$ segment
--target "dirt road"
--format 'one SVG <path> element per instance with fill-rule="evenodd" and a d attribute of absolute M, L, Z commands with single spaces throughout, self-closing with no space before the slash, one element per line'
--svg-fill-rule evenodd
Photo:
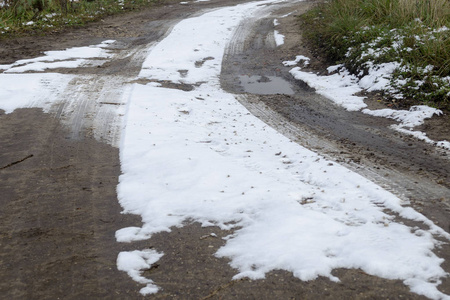
<path fill-rule="evenodd" d="M 82 103 L 61 101 L 46 113 L 39 109 L 20 109 L 10 114 L 0 113 L 0 265 L 0 294 L 6 299 L 140 299 L 140 286 L 115 267 L 118 252 L 138 248 L 152 248 L 154 244 L 165 254 L 158 263 L 146 272 L 163 291 L 147 298 L 171 299 L 381 299 L 392 298 L 425 299 L 408 291 L 402 282 L 376 278 L 358 270 L 336 270 L 332 273 L 342 280 L 338 284 L 324 278 L 304 283 L 287 272 L 271 272 L 264 281 L 230 280 L 235 273 L 225 260 L 213 256 L 228 233 L 214 228 L 218 238 L 204 237 L 212 232 L 195 223 L 153 236 L 150 240 L 131 244 L 116 243 L 114 234 L 119 228 L 141 225 L 136 216 L 121 214 L 116 194 L 120 165 L 117 145 L 120 134 L 120 129 L 110 125 L 116 109 L 120 109 L 121 86 L 135 77 L 139 71 L 148 47 L 161 39 L 176 22 L 206 9 L 239 3 L 229 0 L 192 3 L 187 5 L 171 4 L 109 18 L 85 27 L 42 36 L 25 37 L 0 41 L 0 65 L 36 56 L 42 51 L 96 44 L 107 39 L 117 40 L 114 57 L 101 67 L 61 70 L 57 71 L 78 75 L 69 87 L 74 98 L 85 99 Z M 269 9 L 267 17 L 251 20 L 241 26 L 227 51 L 223 65 L 222 84 L 224 89 L 239 94 L 241 102 L 254 114 L 292 139 L 363 174 L 398 195 L 446 230 L 450 231 L 449 177 L 450 165 L 447 152 L 399 134 L 388 128 L 391 121 L 348 112 L 331 104 L 300 83 L 294 82 L 281 62 L 301 54 L 313 57 L 302 41 L 295 15 L 302 13 L 312 5 L 311 1 Z M 271 88 L 263 95 L 251 93 L 242 82 L 242 76 L 273 76 L 289 83 L 294 95 L 272 94 Z M 434 121 L 442 130 L 428 132 L 432 138 L 450 140 L 447 116 Z M 280 20 L 278 30 L 286 36 L 286 44 L 276 47 L 273 37 L 273 18 Z M 450 247 L 445 245 L 436 253 L 447 261 L 442 266 L 450 273 Z M 440 287 L 443 292 L 450 294 L 450 282 L 447 278 Z M 322 61 L 312 61 L 312 67 L 322 68 Z M 291 16 L 280 18 L 293 11 Z"/>

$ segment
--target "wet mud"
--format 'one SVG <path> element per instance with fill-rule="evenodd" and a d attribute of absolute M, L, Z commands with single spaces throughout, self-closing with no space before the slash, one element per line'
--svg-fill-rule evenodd
<path fill-rule="evenodd" d="M 69 138 L 70 133 L 63 127 L 58 120 L 38 109 L 19 109 L 13 113 L 0 116 L 0 179 L 1 185 L 0 208 L 0 263 L 2 267 L 0 274 L 0 294 L 3 299 L 59 299 L 128 298 L 138 287 L 126 274 L 117 271 L 116 260 L 118 252 L 130 246 L 117 243 L 114 236 L 116 230 L 140 221 L 132 216 L 120 214 L 121 208 L 117 202 L 116 189 L 120 168 L 117 149 L 89 138 L 78 141 Z"/>

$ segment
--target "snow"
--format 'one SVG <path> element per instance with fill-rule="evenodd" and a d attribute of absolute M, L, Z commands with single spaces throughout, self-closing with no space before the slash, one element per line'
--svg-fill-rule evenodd
<path fill-rule="evenodd" d="M 295 79 L 300 80 L 306 83 L 311 87 L 315 89 L 318 94 L 322 95 L 350 111 L 358 111 L 367 106 L 364 102 L 362 97 L 353 95 L 363 90 L 358 85 L 358 81 L 356 76 L 352 75 L 347 71 L 326 76 L 320 76 L 313 73 L 301 71 L 301 67 L 295 67 L 290 72 L 294 77 Z"/>
<path fill-rule="evenodd" d="M 388 63 L 385 63 L 377 65 L 373 65 L 371 64 L 368 71 L 368 75 L 365 76 L 360 79 L 358 84 L 361 88 L 365 89 L 370 92 L 374 91 L 387 90 L 389 86 L 390 82 L 390 77 L 389 75 L 393 73 L 396 68 L 400 66 L 400 64 L 396 62 L 392 62 Z"/>
<path fill-rule="evenodd" d="M 274 30 L 274 39 L 275 37 L 276 46 L 280 46 L 284 44 L 284 40 L 285 36 L 281 34 L 276 30 Z"/>
<path fill-rule="evenodd" d="M 65 68 L 76 68 L 80 66 L 81 64 L 85 62 L 85 60 L 83 59 L 75 59 L 68 61 L 46 62 L 35 61 L 27 65 L 14 67 L 10 68 L 3 73 L 20 73 L 30 71 L 39 72 L 44 71 L 48 69 Z"/>
<path fill-rule="evenodd" d="M 359 111 L 374 116 L 394 119 L 400 123 L 392 126 L 392 128 L 398 131 L 415 137 L 428 143 L 434 144 L 439 147 L 450 150 L 450 142 L 446 141 L 434 141 L 428 138 L 425 133 L 414 131 L 411 129 L 424 123 L 424 120 L 433 116 L 442 114 L 441 110 L 422 105 L 410 107 L 410 110 L 395 110 L 391 109 L 369 110 L 364 102 L 364 97 L 354 95 L 364 90 L 369 91 L 375 91 L 388 89 L 389 83 L 389 79 L 386 74 L 391 74 L 399 64 L 396 63 L 383 63 L 383 64 L 370 66 L 368 70 L 368 74 L 360 78 L 352 74 L 342 65 L 332 66 L 328 68 L 329 75 L 324 76 L 320 76 L 311 72 L 302 71 L 302 67 L 294 67 L 290 72 L 295 79 L 303 81 L 311 87 L 315 89 L 317 93 L 322 95 L 339 105 L 350 111 Z M 308 57 L 299 56 L 293 61 L 285 61 L 282 65 L 289 66 L 293 66 L 302 60 L 307 61 Z"/>
<path fill-rule="evenodd" d="M 295 10 L 291 12 L 281 16 L 280 18 L 285 18 L 297 12 L 297 10 Z"/>
<path fill-rule="evenodd" d="M 432 140 L 426 136 L 426 133 L 418 131 L 414 131 L 403 127 L 402 124 L 398 124 L 400 125 L 392 125 L 392 128 L 396 130 L 405 134 L 413 136 L 418 139 L 437 146 L 444 149 L 450 150 L 450 142 L 446 141 L 441 141 L 437 142 L 433 140 Z"/>
<path fill-rule="evenodd" d="M 293 66 L 297 65 L 300 61 L 303 61 L 303 66 L 305 67 L 309 64 L 310 58 L 307 57 L 302 55 L 297 55 L 299 56 L 296 56 L 295 60 L 291 61 L 283 61 L 283 65 L 286 66 Z"/>
<path fill-rule="evenodd" d="M 437 289 L 440 279 L 448 275 L 441 267 L 443 260 L 431 252 L 438 243 L 435 234 L 450 240 L 450 235 L 412 208 L 403 207 L 400 199 L 359 175 L 291 141 L 249 113 L 233 95 L 221 90 L 219 78 L 224 50 L 242 20 L 254 15 L 266 4 L 275 3 L 271 0 L 218 9 L 194 18 L 181 21 L 167 37 L 150 50 L 138 77 L 152 81 L 146 85 L 134 83 L 126 94 L 127 104 L 120 150 L 122 174 L 119 179 L 118 198 L 125 212 L 142 216 L 143 227 L 125 227 L 116 232 L 117 241 L 124 242 L 147 239 L 157 232 L 170 231 L 173 226 L 183 226 L 187 220 L 234 231 L 215 255 L 227 258 L 236 270 L 235 279 L 245 277 L 260 279 L 269 271 L 279 269 L 289 271 L 302 280 L 312 280 L 320 276 L 339 281 L 331 272 L 337 268 L 358 268 L 369 274 L 385 278 L 402 280 L 413 292 L 435 299 L 450 298 Z M 0 108 L 9 113 L 20 107 L 48 107 L 59 99 L 74 76 L 52 73 L 28 74 L 12 74 L 17 73 L 83 65 L 93 59 L 109 58 L 108 45 L 114 41 L 106 41 L 98 45 L 45 52 L 46 56 L 0 66 L 5 72 L 0 75 Z M 329 76 L 320 76 L 302 71 L 297 67 L 291 71 L 295 76 L 313 86 L 319 92 L 351 110 L 362 109 L 362 98 L 352 95 L 362 88 L 357 80 L 339 67 L 331 68 Z M 143 295 L 157 293 L 159 289 L 152 280 L 143 276 L 143 271 L 148 269 L 162 257 L 163 253 L 150 249 L 122 251 L 117 258 L 117 268 L 144 286 L 140 291 Z M 379 111 L 370 113 L 394 118 L 405 125 L 398 130 L 406 130 L 436 112 L 424 107 L 417 107 L 410 112 Z M 394 214 L 425 224 L 425 229 L 407 226 L 397 221 Z M 188 92 L 164 87 L 167 81 L 193 85 L 193 90 Z M 298 55 L 295 60 L 284 65 L 306 64 L 310 59 Z"/>
<path fill-rule="evenodd" d="M 438 33 L 448 31 L 450 30 L 448 27 L 444 26 L 435 30 L 433 30 L 433 32 Z"/>
<path fill-rule="evenodd" d="M 146 270 L 151 268 L 152 264 L 159 260 L 163 255 L 162 254 L 150 249 L 140 251 L 136 250 L 135 251 L 123 252 L 119 253 L 117 260 L 117 266 L 120 271 L 128 272 L 126 273 L 137 282 L 144 284 L 146 284 L 146 286 L 140 290 L 140 293 L 144 295 L 152 294 L 158 292 L 159 288 L 153 284 L 153 281 L 142 276 L 142 270 Z"/>
<path fill-rule="evenodd" d="M 111 56 L 107 49 L 108 45 L 114 42 L 113 40 L 108 40 L 96 45 L 81 47 L 69 48 L 69 49 L 57 51 L 48 51 L 44 52 L 45 56 L 29 59 L 25 59 L 17 61 L 15 63 L 8 65 L 0 65 L 0 70 L 5 70 L 4 73 L 20 73 L 30 71 L 44 71 L 45 69 L 64 68 L 75 68 L 80 66 L 88 60 L 86 59 L 101 58 L 106 58 Z"/>
<path fill-rule="evenodd" d="M 6 113 L 10 113 L 19 108 L 32 107 L 40 107 L 47 111 L 51 104 L 57 100 L 59 95 L 73 78 L 73 75 L 67 75 L 51 73 L 44 74 L 0 74 L 0 86 L 2 87 L 0 90 L 0 109 L 4 110 Z"/>
<path fill-rule="evenodd" d="M 22 60 L 7 66 L 7 72 L 0 73 L 0 109 L 10 113 L 19 108 L 42 108 L 44 112 L 58 113 L 58 118 L 62 123 L 70 128 L 72 137 L 78 136 L 81 127 L 88 129 L 97 140 L 109 143 L 114 147 L 118 147 L 120 137 L 119 133 L 124 106 L 120 105 L 121 95 L 127 93 L 131 86 L 124 84 L 129 80 L 135 79 L 116 75 L 104 75 L 100 78 L 93 74 L 73 75 L 53 73 L 31 73 L 21 74 L 22 71 L 38 72 L 54 68 L 66 68 L 84 66 L 97 66 L 107 61 L 111 55 L 106 48 L 115 41 L 109 40 L 97 45 L 86 47 L 71 48 L 64 51 L 48 51 L 46 56 L 27 60 Z M 117 101 L 117 105 L 104 105 L 102 104 Z M 82 118 L 82 122 L 78 122 Z"/>
<path fill-rule="evenodd" d="M 221 90 L 219 78 L 224 50 L 241 20 L 256 13 L 259 5 L 268 1 L 223 8 L 180 22 L 169 35 L 152 49 L 145 61 L 139 77 L 153 82 L 146 85 L 135 83 L 129 98 L 120 149 L 122 174 L 119 179 L 118 198 L 125 212 L 142 216 L 143 226 L 123 228 L 116 233 L 117 240 L 123 242 L 147 239 L 156 233 L 183 226 L 185 221 L 199 222 L 204 226 L 216 226 L 234 231 L 215 255 L 228 258 L 232 267 L 236 269 L 235 279 L 245 277 L 260 279 L 269 271 L 279 269 L 289 271 L 302 280 L 312 280 L 322 275 L 334 281 L 340 280 L 330 273 L 334 268 L 360 268 L 366 273 L 385 278 L 401 280 L 415 292 L 435 299 L 448 297 L 436 289 L 442 278 L 448 275 L 440 266 L 443 261 L 432 252 L 437 242 L 433 233 L 450 239 L 449 235 L 419 213 L 407 207 L 403 207 L 400 199 L 359 175 L 294 143 L 252 115 L 237 101 L 236 97 Z M 360 89 L 349 75 L 333 74 L 325 81 L 312 74 L 309 82 L 319 79 L 315 86 L 320 93 L 325 86 L 329 97 L 346 94 L 344 105 L 364 107 L 350 96 Z M 424 230 L 399 223 L 389 211 L 425 224 L 430 228 Z M 130 260 L 140 262 L 131 268 L 122 268 L 128 258 L 121 253 L 121 270 L 134 270 L 132 277 L 139 282 L 142 278 L 136 276 L 136 270 L 142 269 L 144 264 L 134 256 Z M 194 85 L 192 92 L 163 87 L 167 81 Z M 329 86 L 337 84 L 341 87 L 334 90 Z M 204 62 L 199 68 L 197 61 Z"/>
<path fill-rule="evenodd" d="M 414 106 L 407 110 L 380 109 L 374 111 L 366 109 L 362 111 L 367 114 L 380 117 L 385 117 L 393 119 L 398 121 L 402 124 L 401 127 L 407 127 L 411 129 L 422 124 L 423 124 L 424 119 L 430 118 L 434 115 L 441 115 L 442 111 L 423 105 L 417 105 L 419 106 Z"/>
<path fill-rule="evenodd" d="M 277 47 L 283 45 L 284 43 L 285 36 L 281 34 L 280 34 L 278 30 L 274 30 L 274 36 L 275 42 Z M 278 26 L 279 24 L 278 20 L 276 19 L 274 19 L 273 22 L 274 27 Z"/>
<path fill-rule="evenodd" d="M 126 242 L 148 238 L 159 231 L 170 231 L 171 226 L 183 226 L 183 221 L 190 220 L 201 222 L 203 226 L 216 225 L 223 229 L 241 227 L 216 254 L 231 259 L 231 265 L 240 271 L 235 277 L 263 278 L 265 273 L 275 269 L 286 269 L 302 280 L 311 280 L 320 275 L 337 280 L 331 273 L 333 268 L 360 268 L 370 274 L 386 278 L 408 280 L 413 273 L 425 287 L 423 293 L 436 290 L 431 279 L 446 276 L 440 265 L 443 261 L 431 252 L 435 242 L 430 234 L 417 231 L 395 222 L 391 216 L 382 211 L 388 209 L 402 213 L 399 199 L 359 176 L 291 142 L 252 116 L 231 95 L 204 85 L 194 92 L 186 92 L 158 87 L 136 85 L 130 104 L 122 154 L 122 174 L 118 190 L 120 202 L 127 213 L 141 214 L 144 227 L 118 231 L 118 239 Z M 410 212 L 414 218 L 425 219 L 416 212 Z"/>

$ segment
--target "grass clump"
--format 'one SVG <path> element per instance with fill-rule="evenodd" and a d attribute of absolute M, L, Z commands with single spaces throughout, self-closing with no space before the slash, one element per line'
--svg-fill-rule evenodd
<path fill-rule="evenodd" d="M 97 20 L 103 16 L 134 9 L 156 2 L 158 0 L 0 0 L 0 35 L 9 35 L 18 34 L 35 30 L 42 31 L 55 29 L 67 26 L 82 25 L 87 22 Z"/>
<path fill-rule="evenodd" d="M 302 17 L 303 25 L 309 30 L 305 30 L 308 39 L 325 53 L 328 59 L 334 62 L 343 63 L 348 70 L 361 77 L 384 68 L 386 72 L 384 79 L 389 82 L 381 88 L 386 98 L 393 99 L 405 106 L 416 104 L 426 104 L 440 108 L 450 109 L 450 2 L 446 0 L 331 0 L 320 4 Z"/>

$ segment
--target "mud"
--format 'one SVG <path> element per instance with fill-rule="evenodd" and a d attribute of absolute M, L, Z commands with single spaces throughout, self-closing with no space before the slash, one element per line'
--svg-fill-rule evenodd
<path fill-rule="evenodd" d="M 155 266 L 146 273 L 158 286 L 162 287 L 162 291 L 149 298 L 154 299 L 281 299 L 385 299 L 389 298 L 402 299 L 425 299 L 427 298 L 410 293 L 406 287 L 399 281 L 383 279 L 368 275 L 360 270 L 337 269 L 333 271 L 333 275 L 338 276 L 342 281 L 338 283 L 332 282 L 327 278 L 320 277 L 315 280 L 306 282 L 302 281 L 285 271 L 273 271 L 267 274 L 265 279 L 259 280 L 242 279 L 232 281 L 235 271 L 229 267 L 227 260 L 217 258 L 213 255 L 225 241 L 221 238 L 230 233 L 215 227 L 202 228 L 199 223 L 192 223 L 180 228 L 172 228 L 172 232 L 155 234 L 150 241 L 159 251 L 166 253 Z M 215 233 L 218 237 L 213 237 L 210 233 Z"/>
<path fill-rule="evenodd" d="M 93 123 L 83 117 L 70 119 L 64 116 L 64 104 L 58 104 L 49 115 L 38 109 L 21 109 L 7 115 L 0 113 L 0 216 L 0 294 L 6 299 L 144 299 L 138 292 L 142 286 L 133 282 L 126 273 L 116 270 L 116 258 L 120 251 L 153 248 L 166 254 L 144 274 L 154 281 L 163 291 L 145 298 L 167 299 L 425 299 L 409 292 L 402 282 L 373 277 L 359 270 L 336 270 L 332 273 L 342 280 L 337 284 L 323 277 L 309 282 L 302 282 L 287 272 L 270 272 L 264 280 L 231 280 L 236 271 L 228 265 L 228 260 L 216 258 L 214 254 L 224 243 L 223 237 L 230 233 L 213 227 L 203 228 L 194 222 L 168 232 L 156 234 L 150 240 L 130 244 L 116 243 L 114 236 L 116 230 L 128 226 L 142 226 L 137 216 L 120 214 L 116 191 L 120 169 L 118 149 L 100 141 L 111 141 L 94 134 L 90 129 Z M 250 20 L 242 26 L 226 53 L 223 68 L 222 87 L 238 94 L 241 101 L 251 112 L 292 139 L 367 176 L 403 198 L 446 230 L 450 231 L 449 182 L 450 167 L 447 153 L 387 129 L 393 121 L 347 112 L 316 95 L 306 85 L 294 81 L 281 62 L 302 54 L 312 58 L 311 67 L 323 72 L 325 62 L 308 50 L 300 34 L 296 16 L 312 6 L 314 2 L 302 2 L 293 7 L 285 6 L 272 13 L 269 6 L 267 17 Z M 8 64 L 20 59 L 35 57 L 45 51 L 96 44 L 107 39 L 116 39 L 117 55 L 101 67 L 57 70 L 64 73 L 79 75 L 77 85 L 84 84 L 81 79 L 88 75 L 131 81 L 140 69 L 145 46 L 160 40 L 177 21 L 206 9 L 243 2 L 227 0 L 180 5 L 176 2 L 108 18 L 85 27 L 47 34 L 0 40 L 0 64 Z M 288 83 L 295 93 L 289 96 L 286 91 L 265 92 L 263 96 L 251 93 L 241 85 L 239 75 L 251 78 L 279 78 Z M 448 118 L 434 118 L 423 126 L 432 138 L 440 139 L 448 134 Z M 278 31 L 286 37 L 286 44 L 276 47 L 273 35 L 273 17 L 279 20 Z M 436 250 L 437 255 L 444 258 L 443 268 L 450 272 L 450 250 L 447 244 Z M 101 106 L 120 107 L 120 95 L 112 93 L 107 100 L 99 100 Z M 89 83 L 98 91 L 111 88 L 107 85 L 87 82 L 85 89 L 91 91 Z M 450 282 L 447 278 L 440 287 L 443 292 L 450 293 Z M 193 86 L 164 85 L 189 90 Z M 383 105 L 375 98 L 371 98 L 373 105 Z M 80 110 L 78 114 L 84 117 L 90 111 Z M 293 11 L 297 11 L 288 17 L 280 18 Z M 213 231 L 218 238 L 209 236 Z"/>
<path fill-rule="evenodd" d="M 2 266 L 0 274 L 0 292 L 2 299 L 74 299 L 128 297 L 134 295 L 138 286 L 127 278 L 127 274 L 118 272 L 115 263 L 118 252 L 130 246 L 115 242 L 115 231 L 125 226 L 129 226 L 137 221 L 133 216 L 120 214 L 121 209 L 118 203 L 115 190 L 120 169 L 117 149 L 89 138 L 78 141 L 69 138 L 69 133 L 62 126 L 58 120 L 44 113 L 39 109 L 20 109 L 11 114 L 0 116 L 0 180 L 1 184 L 0 211 L 0 262 Z"/>
<path fill-rule="evenodd" d="M 294 80 L 288 71 L 293 67 L 284 67 L 281 62 L 294 59 L 296 55 L 303 55 L 311 58 L 311 63 L 307 70 L 321 73 L 326 67 L 325 62 L 306 47 L 301 34 L 298 16 L 312 6 L 314 2 L 305 2 L 295 8 L 296 13 L 282 18 L 293 9 L 289 7 L 279 9 L 266 18 L 250 20 L 244 25 L 246 29 L 239 32 L 226 52 L 221 81 L 224 88 L 231 92 L 242 93 L 241 74 L 248 76 L 276 76 L 290 82 L 295 91 L 295 95 L 258 95 L 247 93 L 240 97 L 241 103 L 267 123 L 297 142 L 342 164 L 378 183 L 398 196 L 441 226 L 450 232 L 450 152 L 393 131 L 389 126 L 396 123 L 392 120 L 373 117 L 357 112 L 349 112 L 317 94 L 305 84 Z M 448 139 L 449 119 L 446 115 L 432 118 L 419 128 L 438 140 Z M 284 35 L 286 43 L 277 48 L 273 36 L 273 18 L 278 20 L 277 30 Z M 385 107 L 376 93 L 366 95 L 367 101 L 373 109 Z"/>
<path fill-rule="evenodd" d="M 93 45 L 108 39 L 114 39 L 123 43 L 123 48 L 131 48 L 135 46 L 144 45 L 161 38 L 167 31 L 172 26 L 180 20 L 198 12 L 201 10 L 232 5 L 244 2 L 237 0 L 212 1 L 198 2 L 194 4 L 184 5 L 180 5 L 179 1 L 169 0 L 165 0 L 157 4 L 150 7 L 113 16 L 107 17 L 97 22 L 91 23 L 84 27 L 59 29 L 59 31 L 37 32 L 33 34 L 26 36 L 12 38 L 0 37 L 0 64 L 10 64 L 20 59 L 31 58 L 42 55 L 44 51 L 55 50 L 62 50 L 67 48 Z"/>

